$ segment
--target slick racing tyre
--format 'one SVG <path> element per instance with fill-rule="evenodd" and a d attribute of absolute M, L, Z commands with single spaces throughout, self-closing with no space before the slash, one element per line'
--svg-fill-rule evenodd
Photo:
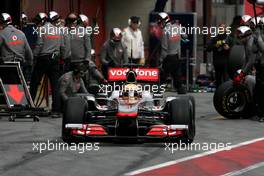
<path fill-rule="evenodd" d="M 66 102 L 63 114 L 62 127 L 62 138 L 64 142 L 66 142 L 70 143 L 71 141 L 70 130 L 66 129 L 65 126 L 67 124 L 82 124 L 83 122 L 83 117 L 84 119 L 86 109 L 88 108 L 87 105 L 86 101 L 80 97 L 70 97 Z"/>
<path fill-rule="evenodd" d="M 235 76 L 234 75 L 237 71 L 237 70 L 241 69 L 243 65 L 245 62 L 245 54 L 244 50 L 245 50 L 243 45 L 235 45 L 231 48 L 227 64 L 227 68 L 228 74 L 231 79 Z"/>
<path fill-rule="evenodd" d="M 176 99 L 172 100 L 169 104 L 169 122 L 170 124 L 183 125 L 187 125 L 188 127 L 188 129 L 184 135 L 182 139 L 183 142 L 189 143 L 193 142 L 195 135 L 195 102 L 193 97 L 187 96 L 181 96 Z"/>
<path fill-rule="evenodd" d="M 243 118 L 248 118 L 254 115 L 255 110 L 252 96 L 248 87 L 243 84 L 239 85 L 233 85 L 233 80 L 232 82 L 231 80 L 226 82 L 219 86 L 214 95 L 213 101 L 214 105 L 215 108 L 218 113 L 223 116 L 230 119 Z"/>

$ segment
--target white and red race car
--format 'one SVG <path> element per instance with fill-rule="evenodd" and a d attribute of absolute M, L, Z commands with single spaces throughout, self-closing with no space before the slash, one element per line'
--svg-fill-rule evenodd
<path fill-rule="evenodd" d="M 116 139 L 130 139 L 144 141 L 172 141 L 181 139 L 182 141 L 193 142 L 195 135 L 195 102 L 193 96 L 171 96 L 164 98 L 161 92 L 162 87 L 157 83 L 159 79 L 159 70 L 154 68 L 111 68 L 108 73 L 108 81 L 113 84 L 105 86 L 105 93 L 100 92 L 96 95 L 89 94 L 72 97 L 66 102 L 62 125 L 62 139 L 66 142 L 71 142 L 79 139 L 91 141 L 97 140 Z"/>

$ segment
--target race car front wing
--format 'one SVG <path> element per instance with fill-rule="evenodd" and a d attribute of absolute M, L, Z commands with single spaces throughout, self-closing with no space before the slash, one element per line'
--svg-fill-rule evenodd
<path fill-rule="evenodd" d="M 178 138 L 182 136 L 183 136 L 185 131 L 189 129 L 187 125 L 162 125 L 164 124 L 158 125 L 154 125 L 147 127 L 146 127 L 145 131 L 146 131 L 145 135 L 124 136 L 122 135 L 109 135 L 107 127 L 97 124 L 66 124 L 64 129 L 70 130 L 70 135 L 74 137 L 80 138 L 101 139 L 122 139 L 126 138 L 135 139 L 140 139 L 145 140 L 152 139 L 156 139 L 164 140 L 172 138 Z"/>

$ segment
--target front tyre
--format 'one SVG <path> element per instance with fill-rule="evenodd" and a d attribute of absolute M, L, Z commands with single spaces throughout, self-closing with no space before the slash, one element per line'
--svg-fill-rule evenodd
<path fill-rule="evenodd" d="M 63 141 L 68 143 L 72 142 L 71 133 L 70 135 L 71 131 L 70 130 L 65 128 L 65 125 L 68 124 L 82 124 L 85 116 L 85 112 L 87 108 L 87 104 L 85 100 L 80 97 L 70 97 L 66 102 L 63 114 L 62 125 L 62 137 Z"/>
<path fill-rule="evenodd" d="M 176 97 L 178 98 L 173 100 L 169 103 L 169 122 L 170 124 L 181 125 L 186 125 L 188 126 L 188 130 L 185 132 L 183 137 L 182 140 L 183 141 L 187 143 L 192 143 L 194 139 L 195 135 L 196 128 L 195 127 L 195 102 L 193 97 L 189 96 L 184 96 L 180 97 Z"/>

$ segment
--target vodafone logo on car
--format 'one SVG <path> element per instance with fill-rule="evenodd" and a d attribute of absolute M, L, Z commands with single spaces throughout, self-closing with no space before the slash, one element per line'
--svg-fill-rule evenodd
<path fill-rule="evenodd" d="M 133 70 L 136 72 L 137 76 L 137 80 L 146 81 L 158 81 L 159 77 L 159 70 L 155 68 L 134 68 Z M 129 68 L 110 68 L 108 71 L 108 80 L 111 81 L 126 80 L 126 75 L 129 70 Z"/>

